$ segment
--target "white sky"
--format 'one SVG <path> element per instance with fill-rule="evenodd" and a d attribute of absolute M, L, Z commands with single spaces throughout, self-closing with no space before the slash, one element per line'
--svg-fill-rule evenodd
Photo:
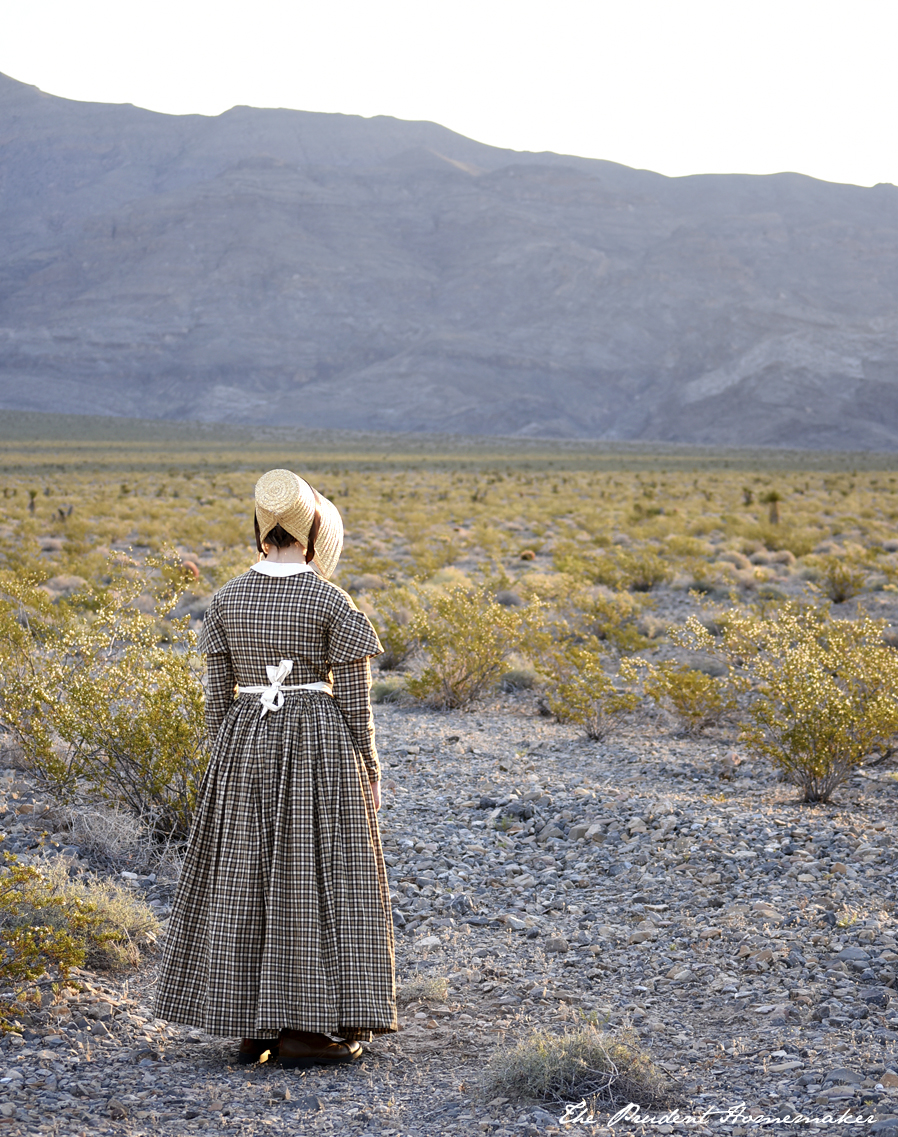
<path fill-rule="evenodd" d="M 791 169 L 820 178 L 866 185 L 898 181 L 896 134 L 898 0 L 509 0 L 0 0 L 0 71 L 56 95 L 82 100 L 130 103 L 168 113 L 217 114 L 237 104 L 431 120 L 489 144 L 525 150 L 547 150 L 603 158 L 672 175 L 712 172 L 767 173 Z"/>

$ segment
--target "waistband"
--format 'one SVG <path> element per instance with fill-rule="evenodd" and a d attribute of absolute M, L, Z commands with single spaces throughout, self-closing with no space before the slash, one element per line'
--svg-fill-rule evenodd
<path fill-rule="evenodd" d="M 261 717 L 270 712 L 276 712 L 283 706 L 284 694 L 303 690 L 320 691 L 333 696 L 332 684 L 321 681 L 296 685 L 284 685 L 283 681 L 293 669 L 293 660 L 281 660 L 278 666 L 266 666 L 266 671 L 270 682 L 268 686 L 237 686 L 237 694 L 259 694 L 262 707 Z"/>

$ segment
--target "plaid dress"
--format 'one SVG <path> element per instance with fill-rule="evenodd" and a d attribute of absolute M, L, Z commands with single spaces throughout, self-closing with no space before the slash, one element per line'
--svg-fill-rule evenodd
<path fill-rule="evenodd" d="M 369 622 L 345 593 L 304 566 L 262 563 L 224 586 L 211 601 L 199 643 L 207 662 L 206 719 L 213 752 L 200 791 L 185 862 L 173 906 L 156 998 L 156 1016 L 223 1036 L 275 1038 L 281 1029 L 316 1031 L 359 1041 L 397 1029 L 392 921 L 387 880 L 369 781 L 380 776 L 369 699 L 369 658 L 383 651 Z M 266 667 L 284 659 L 294 661 L 288 685 L 333 681 L 333 696 L 321 691 L 285 692 L 282 709 L 263 715 L 258 694 L 239 693 L 239 686 L 268 686 Z"/>

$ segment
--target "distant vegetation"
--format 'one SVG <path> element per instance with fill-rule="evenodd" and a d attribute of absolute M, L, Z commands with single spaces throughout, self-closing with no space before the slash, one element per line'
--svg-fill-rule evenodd
<path fill-rule="evenodd" d="M 387 648 L 374 697 L 459 708 L 504 693 L 601 738 L 638 707 L 659 706 L 681 733 L 740 729 L 745 746 L 772 759 L 809 799 L 827 799 L 872 746 L 888 749 L 894 729 L 894 686 L 873 698 L 876 673 L 861 661 L 875 657 L 881 675 L 895 656 L 881 621 L 859 619 L 859 604 L 877 604 L 898 589 L 898 456 L 696 450 L 391 436 L 305 435 L 300 441 L 269 431 L 20 416 L 18 435 L 0 443 L 0 649 L 6 656 L 0 713 L 17 747 L 59 793 L 87 792 L 110 807 L 129 806 L 164 835 L 184 833 L 202 760 L 197 740 L 200 706 L 197 674 L 182 662 L 213 590 L 256 560 L 252 540 L 252 485 L 261 472 L 276 465 L 297 469 L 338 505 L 346 521 L 347 543 L 335 578 L 372 618 Z M 800 641 L 809 663 L 789 680 L 800 686 L 804 675 L 830 676 L 825 694 L 803 689 L 799 702 L 818 734 L 788 720 L 797 699 L 777 681 L 777 663 Z M 77 717 L 79 669 L 97 684 L 107 655 L 111 687 L 105 715 Z M 683 627 L 689 614 L 701 616 L 701 636 Z M 49 438 L 22 441 L 44 421 Z M 139 693 L 143 717 L 128 712 Z M 801 614 L 809 605 L 816 614 L 813 626 Z M 744 647 L 755 641 L 755 669 Z"/>

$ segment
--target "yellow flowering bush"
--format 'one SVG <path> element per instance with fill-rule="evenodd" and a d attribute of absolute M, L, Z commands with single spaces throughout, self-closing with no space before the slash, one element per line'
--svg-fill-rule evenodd
<path fill-rule="evenodd" d="M 736 612 L 730 613 L 721 641 L 733 682 L 748 693 L 747 719 L 743 724 L 742 739 L 754 753 L 771 758 L 789 781 L 801 788 L 806 802 L 826 801 L 876 747 L 888 745 L 898 731 L 898 654 L 883 642 L 884 623 L 862 614 L 857 620 L 835 619 L 819 608 L 788 604 L 762 618 Z M 716 643 L 694 616 L 680 640 L 713 652 Z"/>
<path fill-rule="evenodd" d="M 645 664 L 647 674 L 644 683 L 644 693 L 657 704 L 674 714 L 683 735 L 696 736 L 709 726 L 718 725 L 725 715 L 736 708 L 736 701 L 726 682 L 719 678 L 674 661 L 665 661 L 658 665 Z"/>
<path fill-rule="evenodd" d="M 0 875 L 0 983 L 17 991 L 21 1001 L 35 982 L 49 970 L 59 982 L 67 979 L 72 969 L 85 965 L 115 969 L 137 965 L 141 960 L 141 947 L 155 943 L 160 924 L 150 908 L 140 899 L 112 882 L 70 881 L 64 868 L 21 863 L 15 855 L 4 852 Z M 0 1030 L 11 1028 L 11 1021 L 20 1010 L 15 1000 L 0 1000 Z"/>
<path fill-rule="evenodd" d="M 550 687 L 545 699 L 546 705 L 560 722 L 572 722 L 582 726 L 590 739 L 603 740 L 621 716 L 634 710 L 639 703 L 639 696 L 631 690 L 619 690 L 602 665 L 602 652 L 598 640 L 577 643 L 569 640 L 558 642 L 544 648 L 540 658 L 540 669 L 550 678 Z"/>
<path fill-rule="evenodd" d="M 506 669 L 506 661 L 511 654 L 525 649 L 531 636 L 536 633 L 536 621 L 540 606 L 538 601 L 519 607 L 505 607 L 497 603 L 487 588 L 456 585 L 426 597 L 412 622 L 412 632 L 427 654 L 427 664 L 421 675 L 408 680 L 406 688 L 412 696 L 440 709 L 464 708 L 470 705 L 494 685 Z"/>
<path fill-rule="evenodd" d="M 555 554 L 554 561 L 556 570 L 585 578 L 596 584 L 604 585 L 614 590 L 628 590 L 636 592 L 646 592 L 671 578 L 673 574 L 670 563 L 651 547 L 645 546 L 632 549 L 618 548 L 606 551 L 584 552 L 563 547 Z"/>
<path fill-rule="evenodd" d="M 837 604 L 842 603 L 862 592 L 867 582 L 869 574 L 864 564 L 852 558 L 844 558 L 832 555 L 818 557 L 811 565 L 816 577 L 816 584 L 830 600 Z"/>
<path fill-rule="evenodd" d="M 149 557 L 141 568 L 124 556 L 110 562 L 107 587 L 88 586 L 70 602 L 53 603 L 34 581 L 13 573 L 0 573 L 0 716 L 15 739 L 30 767 L 65 801 L 79 792 L 129 808 L 161 836 L 186 836 L 198 787 L 207 760 L 203 720 L 203 695 L 193 633 L 186 618 L 161 624 L 160 617 L 172 609 L 185 583 L 179 557 L 171 552 Z M 155 615 L 140 611 L 137 600 L 148 593 L 154 598 Z"/>

